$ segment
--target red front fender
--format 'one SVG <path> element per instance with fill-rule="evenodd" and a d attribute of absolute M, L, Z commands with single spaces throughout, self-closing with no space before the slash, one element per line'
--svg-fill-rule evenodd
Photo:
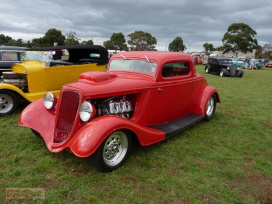
<path fill-rule="evenodd" d="M 72 140 L 69 143 L 70 150 L 78 157 L 85 157 L 89 156 L 94 153 L 101 144 L 109 135 L 118 130 L 124 129 L 129 130 L 135 133 L 139 140 L 141 145 L 146 146 L 160 141 L 165 139 L 165 134 L 164 132 L 147 127 L 144 127 L 129 120 L 121 117 L 113 116 L 104 116 L 93 120 L 88 124 L 82 128 L 74 135 Z"/>

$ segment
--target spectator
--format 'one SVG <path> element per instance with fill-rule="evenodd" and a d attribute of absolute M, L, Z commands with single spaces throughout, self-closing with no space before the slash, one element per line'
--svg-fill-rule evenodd
<path fill-rule="evenodd" d="M 250 61 L 252 71 L 255 67 L 255 60 L 253 56 L 251 60 Z M 256 69 L 257 69 L 257 68 L 256 67 Z"/>
<path fill-rule="evenodd" d="M 62 54 L 62 50 L 60 49 L 58 50 L 54 50 L 53 59 L 56 60 L 61 59 Z M 57 42 L 54 42 L 54 47 L 59 45 L 58 44 Z"/>

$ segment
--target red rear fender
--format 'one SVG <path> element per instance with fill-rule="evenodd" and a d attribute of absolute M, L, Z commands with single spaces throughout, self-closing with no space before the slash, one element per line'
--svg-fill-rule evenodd
<path fill-rule="evenodd" d="M 221 100 L 219 96 L 218 92 L 214 87 L 208 86 L 202 86 L 197 90 L 192 98 L 192 102 L 191 104 L 193 105 L 192 109 L 193 111 L 191 112 L 195 113 L 200 114 L 204 117 L 205 117 L 206 108 L 208 100 L 210 97 L 211 96 L 215 93 L 217 98 L 217 102 L 221 104 Z"/>

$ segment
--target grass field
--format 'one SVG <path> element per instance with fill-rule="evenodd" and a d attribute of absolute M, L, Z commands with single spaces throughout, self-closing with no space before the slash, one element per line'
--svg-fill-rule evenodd
<path fill-rule="evenodd" d="M 271 118 L 272 114 L 272 68 L 266 68 L 259 70 L 246 70 L 243 78 L 220 77 L 216 75 L 206 74 L 203 65 L 197 65 L 197 72 L 204 75 L 210 85 L 217 88 L 222 100 L 222 104 L 218 105 L 214 119 L 209 122 L 201 122 L 167 140 L 148 147 L 134 146 L 131 154 L 125 165 L 116 171 L 107 174 L 96 171 L 89 163 L 88 158 L 79 158 L 65 151 L 55 154 L 48 151 L 43 141 L 33 135 L 29 129 L 17 125 L 18 118 L 23 106 L 13 115 L 0 118 L 0 203 L 11 203 L 88 204 L 118 203 L 141 204 L 152 203 L 157 204 L 204 203 L 267 204 L 272 203 L 272 126 Z M 6 201 L 5 188 L 44 188 L 46 192 L 45 200 L 18 200 Z"/>

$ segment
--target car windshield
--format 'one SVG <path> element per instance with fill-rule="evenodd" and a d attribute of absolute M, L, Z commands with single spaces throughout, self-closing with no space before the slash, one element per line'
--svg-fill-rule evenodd
<path fill-rule="evenodd" d="M 156 72 L 156 67 L 157 67 L 156 63 L 142 60 L 121 59 L 120 59 L 116 59 L 111 61 L 109 69 L 110 71 L 115 70 L 122 70 L 140 72 L 149 74 L 154 76 Z"/>
<path fill-rule="evenodd" d="M 44 62 L 45 62 L 44 66 L 47 67 L 49 67 L 51 62 L 53 61 L 53 57 L 54 53 L 50 51 L 43 51 L 45 52 L 37 51 L 39 52 L 35 51 L 28 51 L 26 52 L 25 52 L 23 61 L 32 60 L 38 61 L 43 63 Z"/>
<path fill-rule="evenodd" d="M 240 61 L 239 58 L 230 58 L 234 61 Z"/>
<path fill-rule="evenodd" d="M 232 64 L 232 60 L 230 59 L 221 59 L 220 61 L 219 59 L 219 64 Z"/>
<path fill-rule="evenodd" d="M 25 52 L 24 58 L 23 60 L 25 61 L 29 60 L 33 60 L 37 61 L 42 62 L 44 61 L 44 57 L 46 53 L 47 52 L 42 52 L 38 51 L 40 52 L 32 51 L 27 51 L 28 52 Z"/>

